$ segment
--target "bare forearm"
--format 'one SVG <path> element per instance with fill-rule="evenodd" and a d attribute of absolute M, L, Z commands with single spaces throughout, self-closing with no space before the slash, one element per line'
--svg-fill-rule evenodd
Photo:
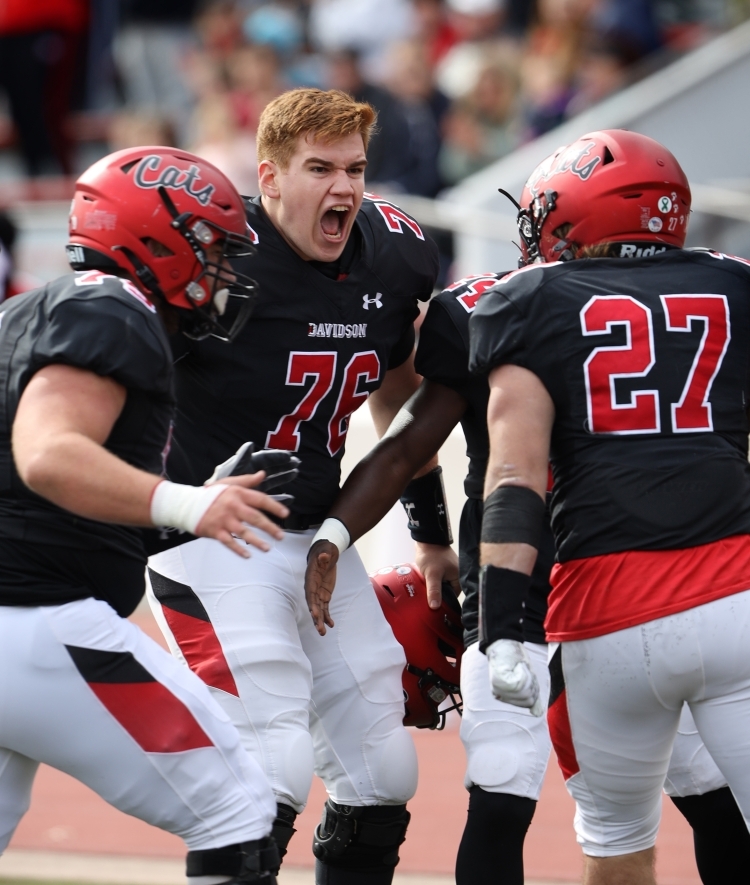
<path fill-rule="evenodd" d="M 83 517 L 106 522 L 134 525 L 151 525 L 149 510 L 151 495 L 160 478 L 129 465 L 90 439 L 78 433 L 70 432 L 56 437 L 19 465 L 21 478 L 31 490 L 61 507 Z"/>
<path fill-rule="evenodd" d="M 404 457 L 404 453 L 399 451 L 402 447 L 392 439 L 387 438 L 380 442 L 374 450 L 359 462 L 347 479 L 329 514 L 345 524 L 353 542 L 375 526 L 389 512 L 420 465 L 418 452 L 412 457 Z"/>
<path fill-rule="evenodd" d="M 425 380 L 416 393 L 399 412 L 376 447 L 355 467 L 345 484 L 329 515 L 339 519 L 346 525 L 353 541 L 372 528 L 388 511 L 398 499 L 411 479 L 431 469 L 437 462 L 436 454 L 460 419 L 468 405 L 465 399 L 450 388 Z"/>

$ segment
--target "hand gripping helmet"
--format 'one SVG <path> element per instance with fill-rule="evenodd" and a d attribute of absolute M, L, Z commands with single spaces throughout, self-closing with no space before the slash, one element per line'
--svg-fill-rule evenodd
<path fill-rule="evenodd" d="M 398 642 L 403 646 L 407 661 L 403 674 L 403 686 L 405 698 L 404 725 L 422 728 L 441 729 L 445 726 L 446 714 L 455 708 L 460 714 L 462 707 L 460 692 L 460 669 L 463 646 L 460 606 L 449 584 L 444 584 L 442 606 L 437 610 L 430 609 L 427 603 L 427 591 L 425 579 L 414 564 L 401 564 L 396 566 L 381 569 L 370 578 L 380 604 Z M 449 696 L 453 705 L 439 711 L 441 705 Z"/>
<path fill-rule="evenodd" d="M 76 184 L 69 220 L 68 259 L 74 270 L 98 269 L 103 271 L 122 269 L 132 275 L 146 292 L 186 311 L 182 329 L 189 337 L 202 338 L 212 335 L 227 341 L 235 337 L 250 315 L 256 295 L 253 280 L 224 266 L 227 258 L 251 254 L 253 247 L 241 197 L 226 176 L 210 163 L 189 153 L 164 146 L 130 148 L 103 157 L 80 176 Z M 205 250 L 216 243 L 223 249 L 220 257 Z M 219 321 L 222 316 L 227 322 L 227 328 Z"/>
<path fill-rule="evenodd" d="M 691 201 L 690 189 L 686 176 L 670 151 L 650 137 L 624 130 L 602 130 L 585 135 L 569 145 L 560 148 L 537 167 L 526 182 L 519 205 L 518 224 L 521 236 L 522 266 L 537 261 L 550 262 L 575 258 L 580 248 L 607 243 L 621 244 L 617 256 L 630 257 L 659 251 L 659 244 L 681 248 L 684 244 Z M 653 250 L 637 245 L 653 244 Z"/>

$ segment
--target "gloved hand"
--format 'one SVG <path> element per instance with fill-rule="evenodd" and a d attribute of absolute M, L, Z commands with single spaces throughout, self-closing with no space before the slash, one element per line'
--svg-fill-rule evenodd
<path fill-rule="evenodd" d="M 515 640 L 501 639 L 490 644 L 486 650 L 488 661 L 491 686 L 494 698 L 516 706 L 528 708 L 533 716 L 540 717 L 545 713 L 545 704 L 540 695 L 539 684 L 531 668 L 529 659 L 523 644 Z"/>
<path fill-rule="evenodd" d="M 293 481 L 299 474 L 300 459 L 287 450 L 267 449 L 255 452 L 253 442 L 246 442 L 228 459 L 217 466 L 212 475 L 203 485 L 210 485 L 227 477 L 254 473 L 264 469 L 267 475 L 257 489 L 265 493 L 284 486 Z M 292 497 L 284 495 L 285 500 Z M 273 496 L 279 498 L 283 496 Z"/>

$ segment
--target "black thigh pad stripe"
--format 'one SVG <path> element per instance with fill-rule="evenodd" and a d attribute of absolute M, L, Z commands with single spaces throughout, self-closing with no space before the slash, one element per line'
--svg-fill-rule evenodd
<path fill-rule="evenodd" d="M 79 672 L 88 683 L 125 684 L 156 682 L 155 678 L 138 662 L 130 652 L 116 652 L 66 645 L 66 648 Z"/>
<path fill-rule="evenodd" d="M 493 491 L 485 500 L 482 523 L 481 541 L 485 543 L 525 543 L 538 549 L 540 545 L 546 510 L 545 501 L 531 489 L 523 486 L 501 486 Z"/>
<path fill-rule="evenodd" d="M 148 567 L 148 574 L 155 597 L 164 606 L 180 613 L 207 622 L 211 621 L 202 603 L 191 587 L 162 575 Z"/>

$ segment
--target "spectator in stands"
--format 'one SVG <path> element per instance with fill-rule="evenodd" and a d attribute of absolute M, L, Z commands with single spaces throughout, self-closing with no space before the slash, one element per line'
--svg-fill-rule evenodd
<path fill-rule="evenodd" d="M 189 121 L 194 99 L 186 82 L 185 56 L 195 39 L 191 24 L 199 0 L 123 0 L 123 26 L 116 38 L 114 46 L 115 57 L 128 106 L 134 110 L 151 114 L 169 121 L 176 134 L 179 143 L 184 144 L 187 138 Z"/>
<path fill-rule="evenodd" d="M 433 68 L 455 44 L 459 40 L 459 36 L 450 21 L 444 0 L 412 0 L 413 11 L 415 18 L 415 36 L 425 44 L 430 64 Z"/>
<path fill-rule="evenodd" d="M 409 37 L 414 27 L 413 14 L 409 0 L 310 0 L 309 35 L 314 46 L 326 53 L 334 53 L 354 49 L 361 60 L 363 74 L 367 79 L 382 82 L 385 77 L 385 57 L 391 42 Z"/>
<path fill-rule="evenodd" d="M 254 128 L 243 127 L 238 124 L 236 108 L 229 93 L 223 93 L 204 99 L 197 106 L 193 122 L 196 141 L 191 151 L 201 151 L 200 156 L 212 163 L 224 173 L 241 193 L 247 195 L 255 195 L 259 193 L 257 174 L 257 151 Z"/>
<path fill-rule="evenodd" d="M 611 44 L 626 62 L 631 63 L 661 48 L 663 41 L 656 15 L 655 0 L 601 0 L 592 9 L 591 20 L 592 30 Z"/>
<path fill-rule="evenodd" d="M 575 75 L 573 96 L 565 108 L 565 116 L 571 117 L 602 100 L 625 86 L 629 79 L 628 71 L 629 55 L 625 54 L 620 43 L 592 34 L 583 47 Z"/>
<path fill-rule="evenodd" d="M 70 144 L 66 129 L 66 120 L 70 109 L 78 47 L 84 35 L 88 19 L 88 0 L 4 0 L 0 5 L 0 86 L 7 94 L 12 118 L 17 130 L 20 149 L 27 173 L 33 176 L 72 173 Z"/>
<path fill-rule="evenodd" d="M 277 52 L 271 44 L 243 46 L 234 50 L 226 59 L 226 75 L 229 94 L 234 110 L 237 126 L 255 133 L 261 112 L 269 102 L 290 86 L 283 77 L 281 61 Z"/>
<path fill-rule="evenodd" d="M 449 103 L 447 97 L 434 87 L 427 48 L 421 40 L 409 40 L 394 44 L 389 54 L 387 67 L 389 74 L 386 85 L 399 101 L 409 129 L 411 146 L 414 157 L 414 165 L 411 171 L 401 179 L 406 192 L 434 198 L 444 185 L 438 167 L 442 125 Z"/>
<path fill-rule="evenodd" d="M 367 186 L 379 184 L 389 190 L 405 190 L 416 163 L 411 145 L 409 125 L 398 101 L 389 91 L 366 80 L 362 73 L 357 52 L 353 50 L 342 50 L 328 55 L 328 88 L 339 89 L 352 95 L 356 100 L 371 104 L 378 112 L 377 129 L 368 146 Z"/>
<path fill-rule="evenodd" d="M 514 61 L 506 46 L 485 58 L 474 87 L 466 97 L 454 103 L 448 114 L 444 130 L 444 140 L 440 155 L 440 172 L 447 183 L 454 184 L 500 158 L 515 148 L 520 140 L 517 106 L 518 81 Z"/>
<path fill-rule="evenodd" d="M 443 57 L 436 69 L 436 85 L 453 101 L 465 97 L 475 85 L 484 61 L 485 53 L 488 45 L 498 38 L 503 16 L 503 0 L 447 0 L 449 22 L 457 37 L 456 43 L 452 47 Z"/>
<path fill-rule="evenodd" d="M 520 68 L 521 96 L 525 126 L 525 139 L 530 140 L 559 125 L 566 117 L 568 105 L 573 97 L 575 75 L 581 55 L 581 47 L 587 33 L 592 10 L 597 0 L 538 0 L 537 18 L 528 35 Z"/>

